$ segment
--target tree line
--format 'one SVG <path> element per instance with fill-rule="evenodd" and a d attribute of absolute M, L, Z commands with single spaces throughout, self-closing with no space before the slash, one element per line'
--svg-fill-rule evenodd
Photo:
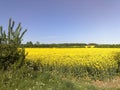
<path fill-rule="evenodd" d="M 65 43 L 55 44 L 57 43 L 49 44 L 41 44 L 41 43 L 37 41 L 38 42 L 34 43 L 31 41 L 27 42 L 26 44 L 22 44 L 22 47 L 29 48 L 86 48 L 86 46 L 88 46 L 87 48 L 92 48 L 90 47 L 89 46 L 94 46 L 94 48 L 120 48 L 120 44 L 103 44 L 89 43 L 90 44 L 82 43 Z"/>

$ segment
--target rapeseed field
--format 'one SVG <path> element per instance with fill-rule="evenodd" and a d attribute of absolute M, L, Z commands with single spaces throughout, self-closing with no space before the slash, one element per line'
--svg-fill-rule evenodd
<path fill-rule="evenodd" d="M 90 67 L 94 69 L 100 70 L 104 70 L 105 71 L 109 69 L 117 69 L 118 65 L 117 64 L 117 60 L 115 60 L 115 57 L 116 53 L 120 52 L 120 49 L 114 48 L 115 49 L 111 48 L 26 48 L 26 52 L 28 52 L 28 54 L 26 58 L 27 60 L 31 60 L 35 62 L 39 62 L 38 61 L 44 66 L 45 65 L 55 66 L 57 67 L 62 66 L 66 66 L 71 68 L 72 67 L 81 66 Z"/>

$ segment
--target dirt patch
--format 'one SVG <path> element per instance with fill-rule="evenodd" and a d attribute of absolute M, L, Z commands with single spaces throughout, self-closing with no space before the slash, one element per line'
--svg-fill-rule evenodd
<path fill-rule="evenodd" d="M 103 81 L 98 81 L 100 80 L 93 81 L 93 85 L 101 88 L 120 88 L 120 77 L 116 77 L 115 79 Z"/>

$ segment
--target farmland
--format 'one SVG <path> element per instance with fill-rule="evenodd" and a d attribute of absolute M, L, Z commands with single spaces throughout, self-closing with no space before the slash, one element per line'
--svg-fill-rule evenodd
<path fill-rule="evenodd" d="M 119 60 L 115 57 L 119 57 L 119 55 L 120 49 L 116 48 L 112 49 L 113 48 L 26 48 L 26 52 L 28 52 L 28 54 L 26 58 L 27 60 L 31 60 L 35 62 L 39 62 L 43 67 L 49 67 L 53 69 L 60 69 L 62 68 L 63 70 L 64 72 L 69 72 L 76 75 L 76 74 L 82 76 L 88 75 L 93 76 L 99 77 L 100 78 L 104 78 L 105 75 L 113 75 L 118 69 L 118 64 Z M 65 70 L 66 68 L 66 71 L 64 71 Z"/>
<path fill-rule="evenodd" d="M 6 71 L 0 71 L 1 75 L 0 76 L 1 81 L 0 84 L 1 85 L 0 90 L 29 90 L 50 90 L 48 89 L 55 90 L 117 90 L 120 88 L 119 79 L 120 81 L 119 72 L 119 65 L 120 59 L 119 61 L 120 55 L 120 49 L 118 48 L 25 48 L 26 56 L 25 60 L 26 62 L 19 70 L 13 68 L 13 69 Z"/>
<path fill-rule="evenodd" d="M 89 49 L 83 48 L 62 48 L 64 49 L 58 48 L 41 48 L 43 49 L 39 48 L 26 48 L 26 52 L 28 52 L 28 54 L 26 58 L 26 59 L 31 60 L 35 62 L 39 62 L 38 61 L 42 63 L 42 65 L 47 65 L 62 66 L 66 66 L 73 67 L 77 65 L 88 66 L 96 67 L 98 69 L 116 68 L 117 68 L 117 61 L 114 56 L 116 55 L 116 53 L 120 52 L 120 49 L 114 49 L 106 48 L 108 49 L 103 48 L 105 49 L 91 48 L 92 49 L 88 48 Z"/>

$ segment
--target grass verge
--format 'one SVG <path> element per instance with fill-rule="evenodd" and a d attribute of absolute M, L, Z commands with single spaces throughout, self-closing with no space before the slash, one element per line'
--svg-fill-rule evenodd
<path fill-rule="evenodd" d="M 53 70 L 46 70 L 42 71 L 37 69 L 33 70 L 33 68 L 31 68 L 25 65 L 21 68 L 17 70 L 12 69 L 8 71 L 0 71 L 0 90 L 118 90 L 120 89 L 120 85 L 119 81 L 120 79 L 119 77 L 112 79 L 110 80 L 112 81 L 99 81 L 97 80 L 95 81 L 88 78 L 84 79 L 79 77 L 73 76 L 69 74 L 60 73 L 59 71 Z M 38 66 L 34 66 L 34 68 L 36 67 Z"/>

